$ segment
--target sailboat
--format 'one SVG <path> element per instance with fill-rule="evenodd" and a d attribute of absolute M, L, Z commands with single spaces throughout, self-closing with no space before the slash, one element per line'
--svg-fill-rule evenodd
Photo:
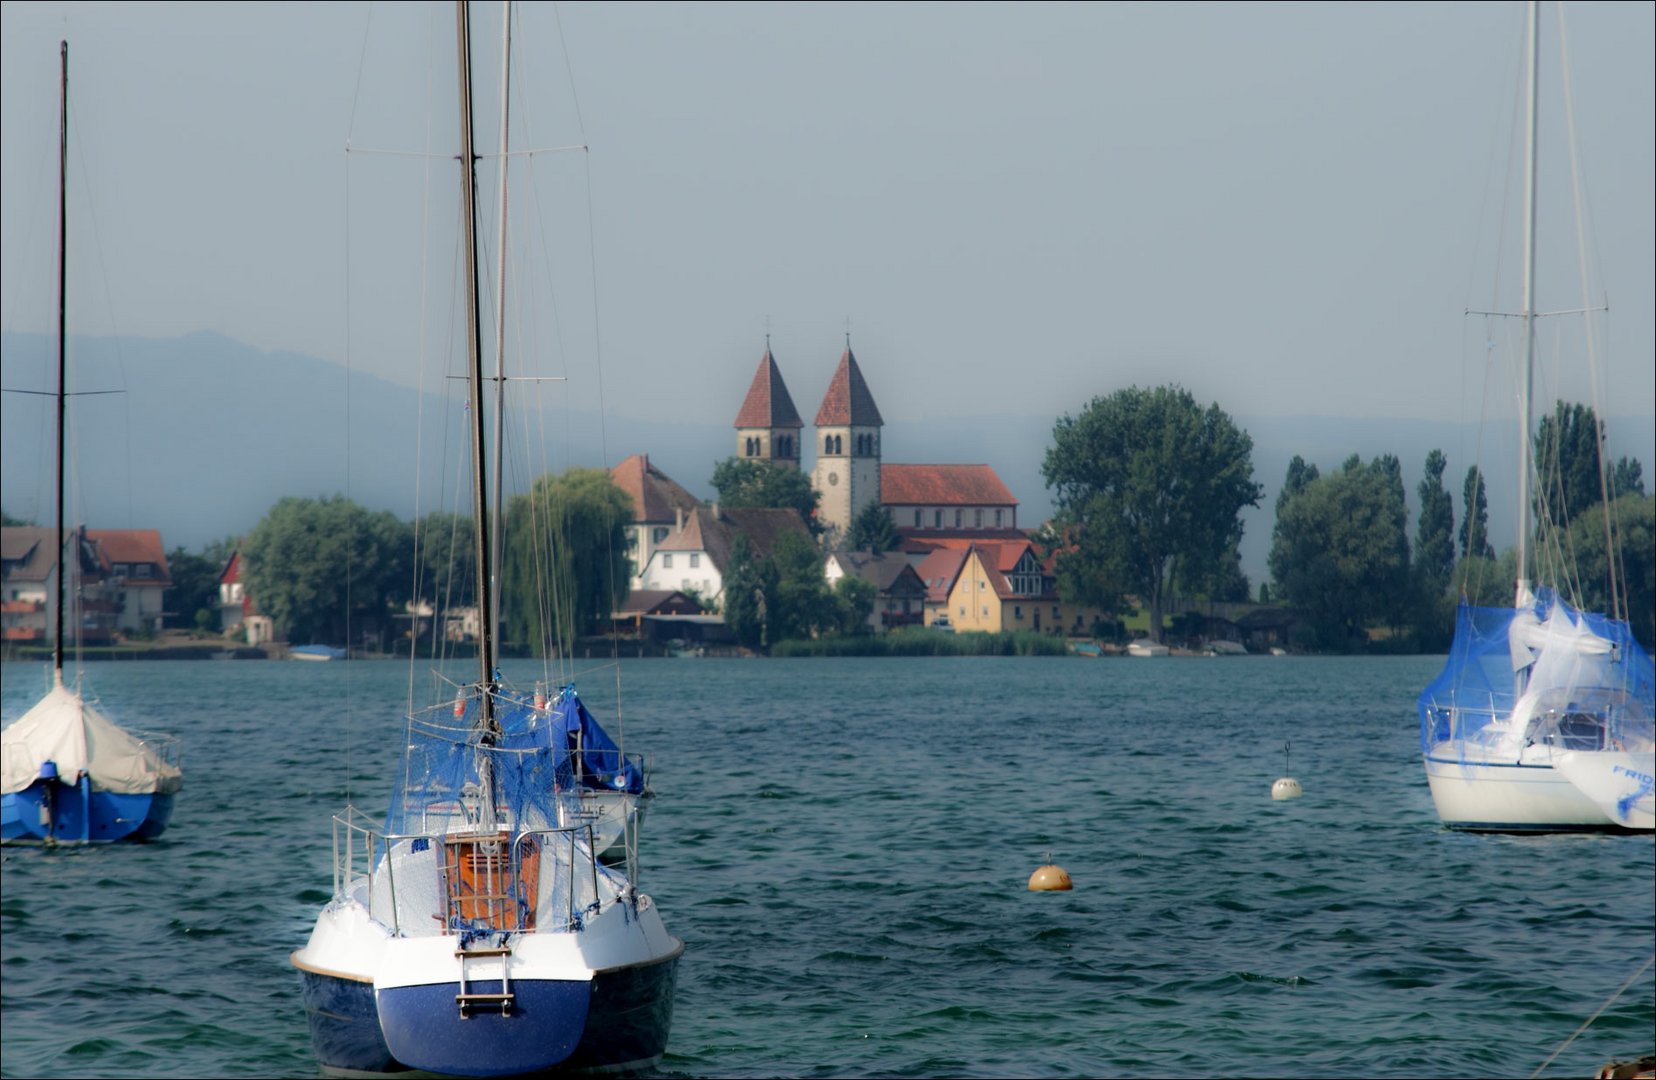
<path fill-rule="evenodd" d="M 333 818 L 334 894 L 292 962 L 301 974 L 313 1046 L 324 1071 L 338 1076 L 416 1071 L 447 1076 L 500 1076 L 559 1070 L 624 1071 L 649 1068 L 666 1050 L 681 941 L 669 934 L 653 901 L 637 888 L 636 825 L 629 813 L 621 861 L 606 861 L 600 826 L 582 803 L 581 773 L 595 774 L 624 789 L 641 782 L 618 750 L 592 745 L 580 726 L 584 707 L 570 685 L 550 695 L 517 692 L 494 669 L 498 616 L 486 488 L 483 375 L 478 318 L 480 285 L 471 108 L 469 5 L 457 3 L 463 238 L 466 263 L 473 510 L 480 629 L 477 680 L 456 686 L 453 697 L 407 715 L 401 762 L 385 819 L 376 821 L 351 808 Z M 510 7 L 506 8 L 503 57 L 510 58 Z M 499 392 L 494 413 L 498 464 Z"/>
<path fill-rule="evenodd" d="M 179 740 L 170 736 L 126 731 L 90 703 L 79 685 L 64 682 L 67 579 L 92 561 L 81 529 L 68 541 L 64 524 L 64 456 L 66 407 L 68 79 L 68 45 L 61 43 L 60 195 L 56 486 L 56 522 L 53 530 L 39 530 L 28 551 L 7 554 L 50 561 L 55 592 L 52 685 L 46 695 L 0 734 L 0 844 L 82 844 L 159 838 L 168 824 L 182 781 Z M 54 553 L 33 551 L 55 539 Z"/>
<path fill-rule="evenodd" d="M 1635 639 L 1625 619 L 1584 611 L 1563 596 L 1558 585 L 1530 581 L 1532 394 L 1534 363 L 1538 12 L 1534 0 L 1528 7 L 1527 70 L 1527 143 L 1522 318 L 1525 356 L 1520 399 L 1517 571 L 1513 606 L 1505 609 L 1460 604 L 1450 654 L 1444 669 L 1417 699 L 1424 765 L 1438 816 L 1449 828 L 1505 832 L 1651 831 L 1656 824 L 1656 745 L 1652 717 L 1656 710 L 1656 680 L 1650 656 Z"/>

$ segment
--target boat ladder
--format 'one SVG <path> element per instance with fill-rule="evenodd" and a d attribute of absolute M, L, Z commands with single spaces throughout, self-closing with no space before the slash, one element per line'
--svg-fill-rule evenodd
<path fill-rule="evenodd" d="M 502 1015 L 509 1015 L 514 1001 L 509 979 L 509 961 L 512 951 L 509 947 L 492 947 L 469 949 L 461 947 L 454 954 L 460 961 L 459 991 L 456 995 L 460 1018 L 464 1020 L 470 1018 L 470 1010 L 478 1008 L 498 1008 Z M 470 992 L 468 985 L 467 960 L 482 958 L 498 959 L 501 965 L 500 983 L 501 987 L 498 993 Z"/>

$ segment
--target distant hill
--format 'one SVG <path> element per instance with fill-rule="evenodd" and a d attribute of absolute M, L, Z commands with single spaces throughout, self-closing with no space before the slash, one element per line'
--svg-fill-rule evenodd
<path fill-rule="evenodd" d="M 74 518 L 97 526 L 159 528 L 168 547 L 191 548 L 250 529 L 279 497 L 347 494 L 364 505 L 410 517 L 414 513 L 417 391 L 301 354 L 265 352 L 212 333 L 174 339 L 71 337 L 71 390 L 125 390 L 125 394 L 78 397 L 71 406 Z M 1461 480 L 1480 447 L 1475 425 L 1405 420 L 1234 416 L 1254 439 L 1255 478 L 1267 488 L 1260 509 L 1245 514 L 1244 567 L 1255 584 L 1263 577 L 1275 497 L 1291 457 L 1298 453 L 1327 473 L 1355 451 L 1365 458 L 1392 452 L 1402 461 L 1411 505 L 1426 453 L 1436 446 L 1450 458 L 1446 480 L 1460 516 Z M 1020 500 L 1019 523 L 1031 527 L 1050 514 L 1051 503 L 1039 473 L 1054 419 L 1011 415 L 904 419 L 913 409 L 883 401 L 885 459 L 900 463 L 990 463 Z M 596 415 L 579 413 L 567 417 L 568 464 L 602 465 L 640 451 L 693 493 L 710 498 L 713 465 L 734 450 L 734 403 L 704 423 L 655 423 L 613 415 L 601 429 Z M 7 392 L 0 403 L 0 500 L 12 515 L 44 521 L 50 517 L 51 398 Z M 427 397 L 423 437 L 424 477 L 445 476 L 453 488 L 464 442 L 464 413 L 455 401 Z M 0 334 L 0 381 L 8 390 L 52 390 L 54 341 L 40 334 Z M 1484 439 L 1492 535 L 1499 547 L 1512 532 L 1512 435 L 1498 430 Z M 1609 419 L 1612 456 L 1637 456 L 1656 482 L 1656 432 L 1649 418 Z M 427 480 L 418 500 L 425 510 L 454 502 Z"/>

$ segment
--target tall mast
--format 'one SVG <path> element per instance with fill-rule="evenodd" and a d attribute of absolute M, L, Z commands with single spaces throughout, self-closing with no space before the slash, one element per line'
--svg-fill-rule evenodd
<path fill-rule="evenodd" d="M 496 340 L 494 459 L 495 527 L 492 564 L 498 575 L 501 566 L 504 525 L 503 502 L 503 447 L 505 370 L 504 365 L 506 319 L 507 221 L 507 179 L 509 128 L 509 77 L 511 14 L 511 0 L 502 0 L 503 13 L 500 104 L 500 156 L 498 202 L 499 213 L 497 302 L 496 307 Z M 500 596 L 498 582 L 493 594 L 495 607 L 488 616 L 498 628 Z"/>
<path fill-rule="evenodd" d="M 66 306 L 67 126 L 68 47 L 66 40 L 61 42 L 60 183 L 59 244 L 58 373 L 56 404 L 56 433 L 57 445 L 55 482 L 57 571 L 56 580 L 56 604 L 53 659 L 55 685 L 61 685 L 64 662 L 64 614 L 66 593 L 64 481 L 66 400 Z M 77 559 L 79 546 L 77 542 L 75 555 Z"/>
<path fill-rule="evenodd" d="M 1527 7 L 1528 32 L 1526 114 L 1526 164 L 1524 198 L 1524 256 L 1521 315 L 1524 326 L 1524 367 L 1520 385 L 1519 418 L 1521 427 L 1519 445 L 1518 529 L 1516 553 L 1516 606 L 1523 606 L 1529 593 L 1528 546 L 1531 529 L 1530 482 L 1532 447 L 1532 405 L 1535 344 L 1535 261 L 1536 219 L 1538 35 L 1539 14 L 1537 0 L 1529 0 Z"/>
<path fill-rule="evenodd" d="M 467 296 L 469 388 L 472 436 L 473 494 L 477 572 L 477 600 L 480 614 L 479 649 L 481 700 L 480 722 L 487 731 L 494 727 L 492 693 L 496 629 L 493 619 L 491 550 L 486 479 L 483 410 L 483 366 L 481 349 L 477 239 L 477 212 L 472 117 L 469 16 L 467 0 L 456 3 L 459 77 L 463 221 Z"/>

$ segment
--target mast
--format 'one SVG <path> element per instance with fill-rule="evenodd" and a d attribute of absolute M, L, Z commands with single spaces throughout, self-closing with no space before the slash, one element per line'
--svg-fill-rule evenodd
<path fill-rule="evenodd" d="M 504 368 L 504 341 L 506 326 L 507 212 L 507 180 L 509 128 L 509 77 L 511 14 L 511 0 L 502 0 L 503 19 L 501 72 L 500 135 L 498 267 L 496 318 L 494 465 L 495 517 L 494 547 L 492 564 L 498 574 L 501 566 L 504 525 L 503 500 L 503 446 L 505 373 Z M 499 581 L 493 593 L 494 609 L 487 614 L 497 628 L 499 624 Z"/>
<path fill-rule="evenodd" d="M 477 602 L 479 607 L 480 725 L 491 735 L 495 726 L 492 694 L 496 629 L 493 612 L 489 503 L 486 490 L 485 439 L 483 419 L 483 364 L 479 329 L 480 323 L 475 170 L 476 157 L 473 145 L 469 16 L 467 0 L 458 0 L 456 5 L 459 79 L 463 222 L 467 298 L 469 410 L 471 414 L 474 530 L 477 568 Z"/>
<path fill-rule="evenodd" d="M 64 477 L 66 401 L 66 305 L 67 127 L 68 47 L 65 39 L 61 44 L 60 177 L 59 235 L 58 374 L 56 401 L 56 463 L 55 482 L 57 571 L 53 662 L 54 666 L 54 685 L 61 686 L 64 663 L 64 614 L 66 595 Z M 78 559 L 79 543 L 75 552 Z"/>
<path fill-rule="evenodd" d="M 1528 562 L 1528 540 L 1531 530 L 1530 481 L 1532 449 L 1532 407 L 1535 342 L 1535 257 L 1536 219 L 1538 35 L 1538 0 L 1529 0 L 1527 7 L 1528 27 L 1526 113 L 1526 163 L 1524 197 L 1524 256 L 1521 315 L 1524 326 L 1524 367 L 1520 387 L 1519 415 L 1520 429 L 1519 453 L 1518 526 L 1517 534 L 1515 606 L 1524 606 L 1529 595 Z"/>

